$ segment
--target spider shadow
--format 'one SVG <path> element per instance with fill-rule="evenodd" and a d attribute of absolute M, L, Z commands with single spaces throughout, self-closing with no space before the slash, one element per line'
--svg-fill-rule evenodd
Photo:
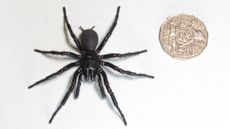
<path fill-rule="evenodd" d="M 103 97 L 100 90 L 98 80 L 97 82 L 98 78 L 99 77 L 96 77 L 94 83 L 95 81 L 94 85 L 94 89 L 97 93 L 101 100 L 102 98 L 102 100 L 105 99 L 107 98 L 103 98 Z"/>

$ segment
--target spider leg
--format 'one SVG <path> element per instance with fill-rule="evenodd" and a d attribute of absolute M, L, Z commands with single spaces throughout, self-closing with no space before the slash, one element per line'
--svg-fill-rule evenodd
<path fill-rule="evenodd" d="M 97 77 L 98 75 L 98 84 L 102 97 L 102 98 L 106 98 L 106 96 L 102 82 L 101 76 L 98 72 Z"/>
<path fill-rule="evenodd" d="M 54 73 L 36 82 L 28 87 L 28 89 L 32 88 L 37 85 L 43 82 L 55 77 L 63 73 L 69 69 L 75 66 L 79 65 L 79 63 L 78 62 L 75 62 L 71 63 L 67 65 L 61 69 Z"/>
<path fill-rule="evenodd" d="M 73 91 L 75 86 L 77 77 L 80 72 L 80 69 L 78 69 L 78 71 L 77 69 L 75 73 L 74 73 L 70 87 L 67 92 L 63 99 L 62 100 L 60 104 L 53 114 L 52 115 L 52 116 L 49 121 L 49 123 L 51 123 L 58 112 L 61 108 L 63 106 L 64 106 L 70 95 Z"/>
<path fill-rule="evenodd" d="M 111 88 L 110 88 L 106 73 L 101 69 L 100 70 L 100 74 L 102 75 L 105 87 L 106 87 L 107 91 L 110 95 L 113 103 L 114 105 L 117 109 L 120 114 L 121 117 L 125 125 L 127 125 L 126 119 L 125 118 L 120 108 L 119 109 L 118 103 Z"/>
<path fill-rule="evenodd" d="M 58 55 L 72 57 L 73 58 L 80 59 L 80 55 L 75 54 L 75 53 L 63 51 L 47 51 L 35 49 L 34 51 L 39 53 L 46 54 Z"/>
<path fill-rule="evenodd" d="M 118 57 L 119 58 L 132 56 L 137 55 L 148 51 L 146 50 L 140 50 L 142 51 L 131 52 L 122 54 L 118 53 L 113 53 L 102 55 L 100 55 L 100 57 L 101 59 L 114 58 Z"/>
<path fill-rule="evenodd" d="M 154 76 L 149 75 L 141 73 L 137 73 L 125 70 L 122 69 L 116 66 L 111 63 L 107 62 L 101 62 L 102 64 L 103 65 L 113 69 L 114 70 L 120 72 L 120 73 L 129 75 L 134 76 L 139 76 L 151 78 L 154 78 Z"/>
<path fill-rule="evenodd" d="M 112 34 L 113 31 L 117 24 L 119 13 L 120 9 L 120 5 L 119 7 L 118 5 L 116 15 L 112 25 L 109 31 L 102 41 L 98 48 L 96 49 L 96 53 L 99 53 L 102 49 Z"/>
<path fill-rule="evenodd" d="M 81 72 L 78 76 L 78 80 L 76 88 L 76 91 L 74 93 L 74 97 L 76 100 L 79 96 L 80 89 L 82 80 L 82 74 Z"/>
<path fill-rule="evenodd" d="M 74 41 L 79 50 L 82 51 L 83 48 L 82 47 L 79 40 L 78 39 L 74 33 L 72 29 L 70 24 L 69 23 L 66 13 L 66 11 L 65 7 L 63 7 L 64 21 L 65 21 L 70 34 Z"/>

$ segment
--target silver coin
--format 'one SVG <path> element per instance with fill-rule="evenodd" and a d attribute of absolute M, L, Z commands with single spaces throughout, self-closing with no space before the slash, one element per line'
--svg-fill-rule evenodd
<path fill-rule="evenodd" d="M 174 16 L 168 17 L 166 21 L 161 25 L 159 39 L 162 47 L 165 52 L 169 55 L 174 58 L 184 59 L 188 59 L 197 56 L 206 48 L 208 40 L 208 33 L 204 24 L 204 23 L 194 16 L 190 15 L 182 14 Z"/>

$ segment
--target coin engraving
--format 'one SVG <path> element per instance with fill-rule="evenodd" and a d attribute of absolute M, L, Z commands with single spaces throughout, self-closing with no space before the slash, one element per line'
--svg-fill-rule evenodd
<path fill-rule="evenodd" d="M 204 50 L 207 45 L 208 37 L 208 33 L 204 24 L 204 23 L 194 16 L 191 15 L 181 14 L 176 16 L 170 17 L 168 17 L 166 21 L 161 25 L 159 39 L 162 47 L 165 52 L 169 55 L 174 58 L 184 59 L 188 59 L 199 55 Z"/>

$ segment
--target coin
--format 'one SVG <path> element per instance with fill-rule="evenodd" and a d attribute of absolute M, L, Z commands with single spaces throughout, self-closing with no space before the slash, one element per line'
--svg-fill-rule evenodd
<path fill-rule="evenodd" d="M 161 25 L 159 37 L 160 42 L 163 49 L 167 54 L 174 58 L 183 59 L 187 59 L 200 55 L 202 51 L 206 48 L 208 40 L 208 33 L 205 26 L 203 22 L 194 16 L 185 14 L 179 14 L 181 15 L 171 16 L 173 17 L 168 17 L 165 22 Z"/>

